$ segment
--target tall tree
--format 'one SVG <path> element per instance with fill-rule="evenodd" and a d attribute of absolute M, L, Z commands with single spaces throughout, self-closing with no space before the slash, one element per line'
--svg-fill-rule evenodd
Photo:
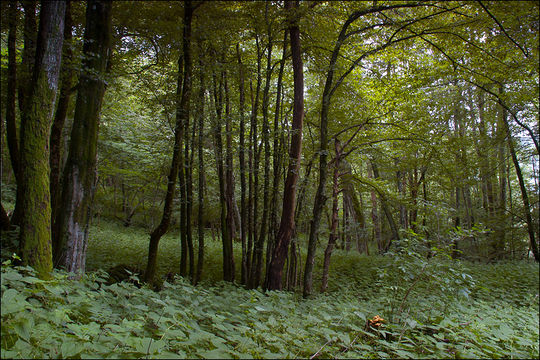
<path fill-rule="evenodd" d="M 192 72 L 191 55 L 191 27 L 194 8 L 190 0 L 184 0 L 183 46 L 183 51 L 178 60 L 178 71 L 176 97 L 176 122 L 174 130 L 175 138 L 173 151 L 173 155 L 170 168 L 162 218 L 159 225 L 155 228 L 150 237 L 147 267 L 145 273 L 145 282 L 152 282 L 156 271 L 158 246 L 161 238 L 166 232 L 170 224 L 170 219 L 172 211 L 172 206 L 175 192 L 176 180 L 181 162 L 182 154 L 182 147 L 185 118 L 189 116 L 189 108 L 191 89 L 191 76 Z"/>
<path fill-rule="evenodd" d="M 72 91 L 73 75 L 72 52 L 72 30 L 71 7 L 71 0 L 67 0 L 66 3 L 62 63 L 60 77 L 61 82 L 58 102 L 52 126 L 50 138 L 50 165 L 51 169 L 50 178 L 52 221 L 55 219 L 61 194 L 60 181 L 60 177 L 62 170 L 62 134 Z M 56 236 L 53 228 L 53 238 Z"/>
<path fill-rule="evenodd" d="M 25 105 L 32 89 L 31 85 L 32 75 L 36 59 L 37 26 L 36 17 L 36 11 L 37 1 L 22 1 L 24 12 L 24 29 L 23 33 L 24 41 L 24 45 L 21 64 L 17 72 L 18 94 L 18 103 L 21 116 L 20 134 L 19 141 L 19 150 L 22 146 L 22 140 L 24 124 L 26 117 L 24 113 L 27 108 Z M 15 208 L 12 215 L 11 222 L 16 225 L 20 225 L 21 218 L 23 214 L 23 207 L 22 181 L 18 181 Z"/>
<path fill-rule="evenodd" d="M 111 48 L 112 25 L 111 20 L 112 1 L 91 0 L 87 2 L 86 15 L 86 23 L 83 50 L 85 56 L 80 76 L 68 157 L 62 179 L 62 196 L 55 225 L 57 230 L 54 242 L 55 265 L 65 267 L 67 271 L 75 273 L 84 273 L 85 269 L 89 222 L 91 217 L 93 201 L 97 177 L 97 146 L 100 114 L 105 88 L 105 74 Z"/>
<path fill-rule="evenodd" d="M 20 224 L 20 246 L 23 263 L 35 267 L 40 277 L 48 277 L 52 267 L 51 222 L 50 194 L 49 181 L 49 135 L 58 85 L 63 37 L 65 2 L 52 2 L 44 1 L 41 5 L 40 20 L 35 62 L 29 94 L 25 104 L 25 110 L 22 114 L 21 149 L 21 203 L 24 210 Z"/>
<path fill-rule="evenodd" d="M 197 284 L 201 279 L 204 261 L 204 191 L 205 174 L 203 145 L 204 133 L 204 114 L 205 92 L 205 70 L 203 66 L 201 57 L 199 60 L 199 80 L 200 86 L 198 96 L 198 139 L 198 219 L 198 255 L 197 266 L 194 278 L 192 283 Z"/>
<path fill-rule="evenodd" d="M 285 6 L 290 15 L 289 24 L 288 28 L 291 40 L 291 50 L 293 69 L 294 98 L 291 141 L 289 153 L 289 164 L 284 187 L 283 204 L 282 216 L 279 229 L 277 234 L 275 247 L 272 256 L 268 271 L 266 284 L 268 290 L 281 290 L 282 286 L 282 273 L 290 242 L 294 231 L 295 223 L 294 215 L 296 200 L 296 185 L 298 178 L 302 146 L 302 131 L 304 115 L 304 83 L 303 68 L 301 54 L 300 31 L 298 24 L 298 9 L 299 1 L 295 1 L 294 6 L 292 1 L 286 1 Z"/>

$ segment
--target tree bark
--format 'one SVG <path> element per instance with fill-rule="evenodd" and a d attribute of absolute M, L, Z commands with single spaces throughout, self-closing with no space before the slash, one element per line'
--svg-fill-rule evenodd
<path fill-rule="evenodd" d="M 66 3 L 62 63 L 60 77 L 61 86 L 56 110 L 52 126 L 50 138 L 50 183 L 51 199 L 52 221 L 55 221 L 58 210 L 58 205 L 61 197 L 60 178 L 62 171 L 62 132 L 66 118 L 71 92 L 73 72 L 72 63 L 72 31 L 71 8 L 71 1 L 69 0 Z M 53 225 L 53 239 L 56 238 L 55 229 Z"/>
<path fill-rule="evenodd" d="M 270 203 L 270 218 L 266 256 L 266 271 L 268 271 L 272 252 L 275 246 L 274 242 L 277 234 L 278 203 L 279 193 L 279 188 L 283 158 L 283 144 L 280 140 L 279 131 L 279 122 L 281 109 L 283 76 L 286 54 L 287 46 L 288 32 L 284 30 L 283 51 L 278 74 L 274 119 L 273 138 L 273 153 L 272 157 L 273 161 L 273 178 L 271 196 L 272 194 L 272 199 Z"/>
<path fill-rule="evenodd" d="M 224 255 L 226 258 L 229 276 L 229 281 L 234 281 L 235 277 L 235 268 L 233 248 L 233 237 L 234 215 L 234 194 L 233 169 L 232 138 L 232 125 L 231 120 L 229 91 L 227 78 L 227 74 L 225 73 L 224 81 L 225 103 L 225 117 L 226 145 L 225 173 L 226 187 L 225 185 L 226 208 L 227 212 L 226 217 L 227 229 L 226 227 L 227 234 L 226 238 L 227 242 L 223 244 L 224 248 Z"/>
<path fill-rule="evenodd" d="M 241 242 L 242 246 L 241 269 L 241 284 L 247 284 L 248 271 L 248 267 L 246 235 L 247 228 L 246 189 L 245 162 L 245 124 L 244 107 L 245 103 L 244 82 L 244 71 L 240 51 L 239 44 L 237 44 L 236 48 L 239 72 L 239 111 L 240 123 L 239 146 L 239 160 L 241 188 L 241 204 L 240 208 L 241 218 Z"/>
<path fill-rule="evenodd" d="M 52 268 L 51 221 L 49 177 L 49 136 L 56 95 L 61 59 L 65 6 L 65 2 L 42 2 L 35 65 L 29 94 L 23 115 L 22 126 L 21 160 L 21 204 L 24 211 L 21 218 L 20 227 L 20 246 L 23 263 L 34 267 L 40 277 L 47 278 Z"/>
<path fill-rule="evenodd" d="M 199 61 L 200 72 L 199 76 L 200 80 L 200 87 L 198 97 L 199 110 L 198 111 L 198 190 L 198 256 L 197 267 L 193 283 L 196 284 L 200 281 L 202 274 L 204 259 L 204 223 L 203 219 L 204 211 L 204 178 L 205 174 L 204 163 L 204 153 L 203 149 L 204 133 L 204 110 L 205 90 L 204 83 L 205 85 L 204 70 L 202 64 L 202 58 Z"/>
<path fill-rule="evenodd" d="M 267 233 L 267 228 L 269 197 L 270 160 L 269 126 L 268 121 L 269 91 L 272 72 L 272 49 L 273 45 L 269 27 L 268 31 L 269 37 L 267 47 L 267 61 L 265 85 L 263 91 L 262 110 L 263 120 L 262 133 L 264 148 L 264 169 L 263 192 L 263 209 L 260 228 L 260 232 L 254 246 L 252 265 L 252 271 L 249 284 L 249 288 L 257 288 L 260 282 L 263 265 L 263 255 L 264 243 Z M 268 11 L 268 2 L 266 8 Z"/>
<path fill-rule="evenodd" d="M 287 1 L 285 6 L 293 17 L 289 25 L 289 30 L 291 41 L 292 60 L 293 66 L 294 98 L 291 141 L 289 156 L 290 160 L 289 164 L 284 188 L 283 205 L 282 215 L 280 225 L 276 239 L 276 244 L 269 267 L 267 286 L 268 290 L 281 290 L 282 286 L 282 272 L 290 241 L 294 231 L 295 224 L 294 213 L 296 201 L 296 186 L 300 164 L 302 145 L 302 132 L 304 113 L 304 95 L 303 90 L 304 82 L 302 61 L 301 54 L 300 31 L 298 24 L 298 19 L 293 8 L 293 1 Z M 298 1 L 295 1 L 294 7 L 298 9 Z"/>
<path fill-rule="evenodd" d="M 178 64 L 179 64 L 176 100 L 176 110 L 175 139 L 172 162 L 168 178 L 167 192 L 165 197 L 163 215 L 160 223 L 151 234 L 150 238 L 147 267 L 145 273 L 145 282 L 152 282 L 154 278 L 156 270 L 157 256 L 158 247 L 160 238 L 165 234 L 169 226 L 172 207 L 175 191 L 176 180 L 181 162 L 183 135 L 183 126 L 185 118 L 189 116 L 189 105 L 191 90 L 191 59 L 190 55 L 191 35 L 191 26 L 193 10 L 190 0 L 184 0 L 183 54 L 179 58 Z M 183 72 L 183 83 L 182 80 L 182 70 Z M 184 57 L 186 58 L 184 66 Z"/>
<path fill-rule="evenodd" d="M 99 126 L 99 116 L 105 89 L 105 82 L 104 77 L 111 48 L 112 24 L 111 15 L 112 5 L 111 1 L 89 1 L 86 10 L 86 24 L 83 51 L 85 57 L 79 79 L 79 88 L 76 102 L 74 120 L 68 158 L 62 180 L 62 197 L 55 226 L 57 231 L 54 240 L 55 265 L 64 267 L 68 272 L 85 273 L 86 252 L 88 237 L 88 230 L 97 176 L 97 145 Z"/>
<path fill-rule="evenodd" d="M 219 183 L 220 209 L 220 219 L 222 244 L 223 266 L 223 275 L 225 281 L 234 281 L 234 260 L 232 256 L 232 239 L 229 238 L 230 234 L 229 228 L 231 225 L 228 221 L 227 194 L 227 181 L 224 166 L 222 131 L 222 127 L 223 83 L 225 75 L 223 72 L 220 79 L 221 80 L 217 81 L 217 76 L 213 75 L 214 96 L 214 100 L 216 116 L 214 126 L 214 142 L 217 172 Z"/>

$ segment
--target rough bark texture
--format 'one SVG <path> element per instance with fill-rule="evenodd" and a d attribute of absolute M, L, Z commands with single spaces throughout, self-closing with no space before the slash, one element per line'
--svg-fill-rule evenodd
<path fill-rule="evenodd" d="M 168 178 L 167 192 L 165 198 L 163 214 L 160 224 L 154 230 L 151 234 L 150 238 L 147 267 L 145 273 L 145 282 L 152 282 L 156 271 L 158 245 L 161 238 L 166 232 L 169 226 L 173 200 L 175 192 L 176 179 L 178 175 L 179 166 L 181 162 L 183 134 L 183 125 L 185 121 L 185 117 L 189 116 L 189 104 L 191 88 L 191 65 L 190 56 L 191 30 L 191 23 L 193 12 L 191 1 L 187 0 L 184 3 L 183 53 L 179 58 L 178 65 L 179 63 L 178 78 L 176 100 L 176 110 L 175 139 L 172 162 Z M 182 69 L 184 73 L 182 84 Z M 184 57 L 187 57 L 184 66 Z"/>
<path fill-rule="evenodd" d="M 51 218 L 49 179 L 49 134 L 58 84 L 63 37 L 65 2 L 44 2 L 41 9 L 39 30 L 35 65 L 31 83 L 31 91 L 25 106 L 22 134 L 24 134 L 21 145 L 21 192 L 22 198 L 21 205 L 24 210 L 20 224 L 20 245 L 23 263 L 34 267 L 41 277 L 48 277 L 52 267 Z"/>
<path fill-rule="evenodd" d="M 63 50 L 61 71 L 60 76 L 60 91 L 56 110 L 52 126 L 50 138 L 50 169 L 51 167 L 50 179 L 52 222 L 56 217 L 61 194 L 60 181 L 60 175 L 62 171 L 62 133 L 67 114 L 68 107 L 70 99 L 73 73 L 72 66 L 72 36 L 71 1 L 66 1 Z M 53 240 L 56 236 L 54 227 L 53 226 Z"/>
<path fill-rule="evenodd" d="M 88 1 L 86 12 L 86 24 L 83 49 L 85 57 L 79 79 L 79 87 L 76 101 L 74 119 L 68 157 L 63 176 L 62 196 L 56 224 L 55 251 L 55 265 L 65 267 L 66 271 L 83 274 L 85 270 L 86 253 L 88 237 L 88 230 L 97 176 L 97 145 L 99 125 L 99 118 L 105 87 L 105 75 L 111 44 L 111 18 L 112 3 L 108 1 L 95 1 Z"/>
<path fill-rule="evenodd" d="M 291 1 L 286 1 L 286 7 L 293 17 L 289 26 L 289 31 L 291 39 L 291 45 L 293 69 L 294 98 L 291 143 L 289 153 L 290 160 L 289 164 L 284 188 L 283 205 L 282 215 L 280 225 L 276 239 L 276 244 L 272 256 L 267 277 L 267 289 L 272 290 L 281 290 L 282 286 L 282 272 L 288 249 L 294 230 L 294 213 L 296 201 L 296 186 L 300 164 L 302 144 L 302 132 L 304 113 L 304 95 L 303 91 L 304 81 L 301 53 L 300 32 L 298 25 L 298 20 L 293 9 L 293 5 Z M 294 6 L 298 8 L 298 1 Z"/>

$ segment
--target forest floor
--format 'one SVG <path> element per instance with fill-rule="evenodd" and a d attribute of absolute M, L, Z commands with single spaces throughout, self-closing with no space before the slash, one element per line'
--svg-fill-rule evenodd
<path fill-rule="evenodd" d="M 194 287 L 178 276 L 171 282 L 164 281 L 159 292 L 125 282 L 107 285 L 108 274 L 103 270 L 119 264 L 144 267 L 149 237 L 147 231 L 102 220 L 91 228 L 88 255 L 87 275 L 80 281 L 69 280 L 65 272 L 55 271 L 52 280 L 38 280 L 31 268 L 14 267 L 8 259 L 2 266 L 1 289 L 1 358 L 357 358 L 539 358 L 539 268 L 537 263 L 521 261 L 487 264 L 453 261 L 443 256 L 427 260 L 407 252 L 386 256 L 368 256 L 337 250 L 332 257 L 328 292 L 304 300 L 298 292 L 262 292 L 219 281 L 221 270 L 221 245 L 208 237 L 202 283 Z M 160 277 L 177 269 L 179 262 L 179 237 L 170 233 L 161 240 L 158 272 Z M 320 284 L 321 270 L 319 266 L 315 272 L 315 284 Z M 377 315 L 385 321 L 374 321 L 372 326 L 367 325 Z M 316 264 L 321 264 L 321 252 Z"/>

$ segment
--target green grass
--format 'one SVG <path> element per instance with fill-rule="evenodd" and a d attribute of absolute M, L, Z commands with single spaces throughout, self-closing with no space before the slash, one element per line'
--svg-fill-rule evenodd
<path fill-rule="evenodd" d="M 165 282 L 160 293 L 146 287 L 138 288 L 129 283 L 105 284 L 107 274 L 99 269 L 121 264 L 144 265 L 149 235 L 142 230 L 103 221 L 91 229 L 88 258 L 88 274 L 80 281 L 69 280 L 66 273 L 55 271 L 53 280 L 43 281 L 36 278 L 32 269 L 16 267 L 7 262 L 2 266 L 2 325 L 1 358 L 12 358 L 308 358 L 314 355 L 318 358 L 539 358 L 538 263 L 508 262 L 493 264 L 477 264 L 445 260 L 443 256 L 427 261 L 407 253 L 370 257 L 338 250 L 332 257 L 329 291 L 304 301 L 298 293 L 249 290 L 221 281 L 221 259 L 220 244 L 207 239 L 203 284 L 195 287 L 178 277 L 173 284 Z M 177 269 L 179 260 L 179 239 L 172 233 L 160 240 L 159 276 Z M 383 317 L 387 322 L 378 330 L 366 330 L 366 320 L 376 315 Z M 321 270 L 318 266 L 315 272 L 315 284 L 319 287 Z M 320 252 L 316 264 L 321 266 Z"/>

